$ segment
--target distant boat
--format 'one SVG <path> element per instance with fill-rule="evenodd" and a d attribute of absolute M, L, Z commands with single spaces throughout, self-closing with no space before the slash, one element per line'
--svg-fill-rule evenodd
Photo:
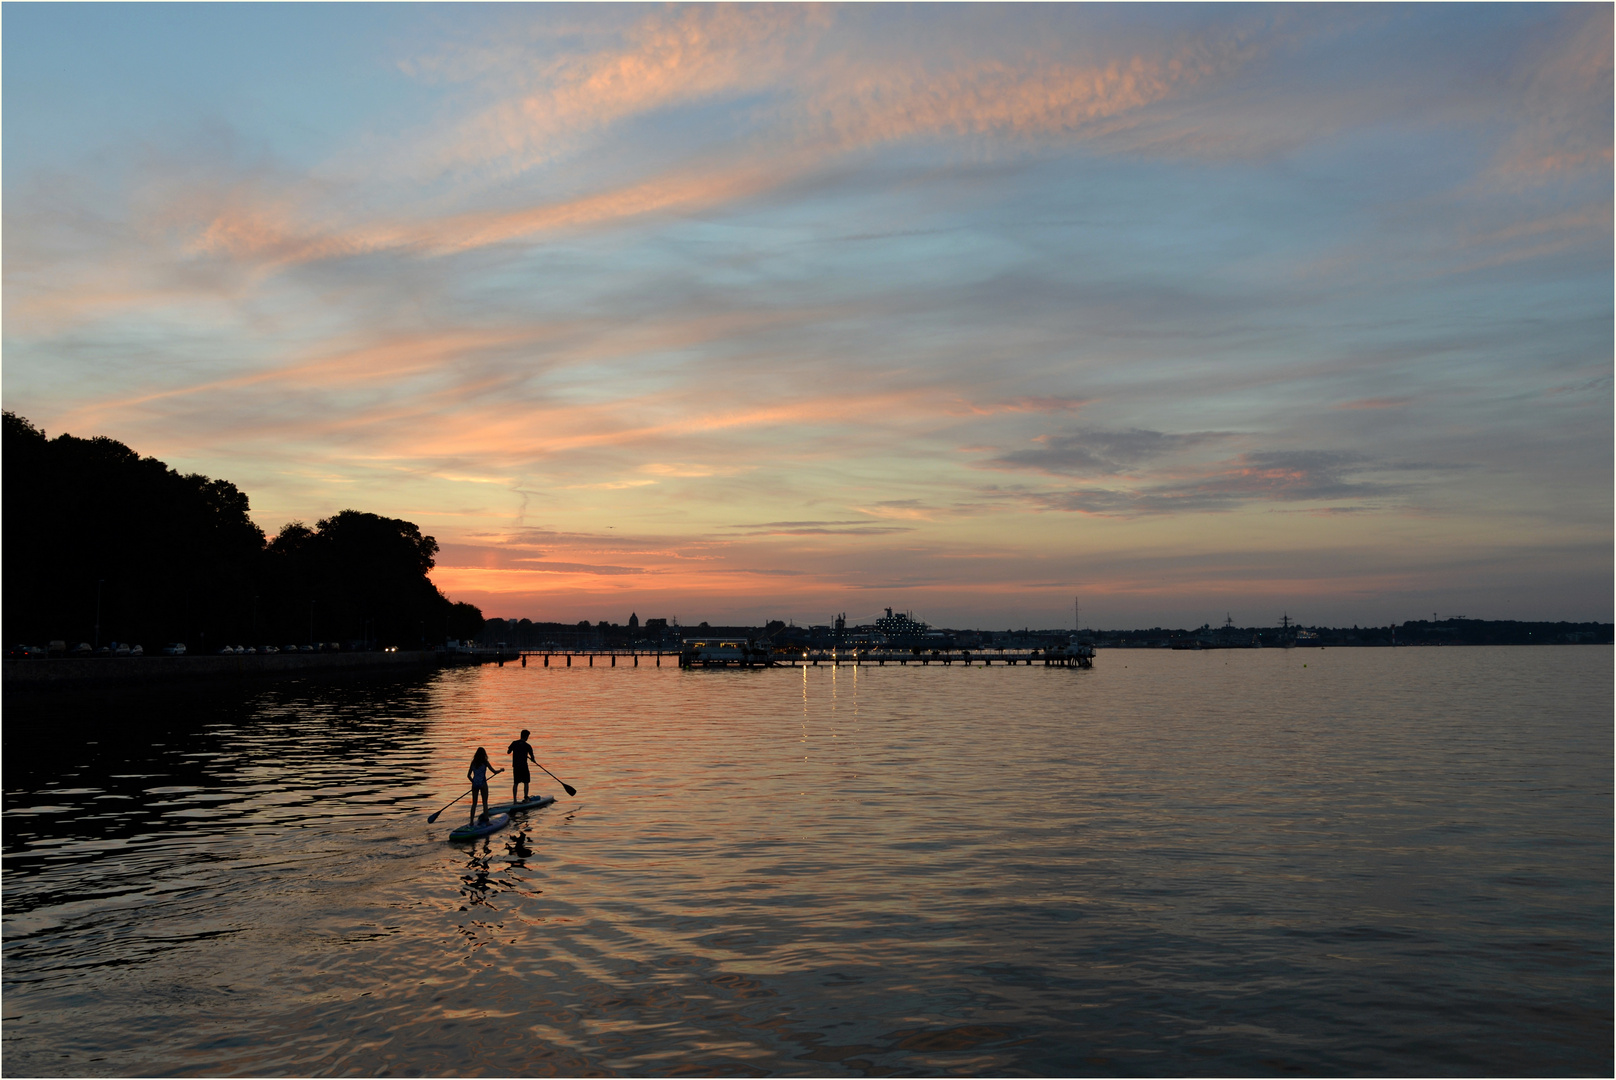
<path fill-rule="evenodd" d="M 707 638 L 703 639 L 686 639 L 681 652 L 680 667 L 732 667 L 747 668 L 773 666 L 771 650 L 744 639 Z"/>

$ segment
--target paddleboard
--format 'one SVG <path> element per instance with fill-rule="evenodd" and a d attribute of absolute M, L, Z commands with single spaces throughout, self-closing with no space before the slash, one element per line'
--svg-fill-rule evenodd
<path fill-rule="evenodd" d="M 489 810 L 490 814 L 506 814 L 520 810 L 537 809 L 547 806 L 556 801 L 554 795 L 544 795 L 531 798 L 525 801 L 496 804 Z"/>
<path fill-rule="evenodd" d="M 504 813 L 490 815 L 486 824 L 474 823 L 460 826 L 452 830 L 448 837 L 452 841 L 468 840 L 493 833 L 509 823 L 509 815 Z"/>

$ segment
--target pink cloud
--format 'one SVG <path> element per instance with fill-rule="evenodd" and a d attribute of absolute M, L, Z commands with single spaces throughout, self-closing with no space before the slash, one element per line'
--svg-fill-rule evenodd
<path fill-rule="evenodd" d="M 751 92 L 778 85 L 784 73 L 811 57 L 817 41 L 835 21 L 834 9 L 809 5 L 697 6 L 652 9 L 624 31 L 618 44 L 546 59 L 542 32 L 537 40 L 518 39 L 470 48 L 460 47 L 406 63 L 405 70 L 428 78 L 441 77 L 483 85 L 495 100 L 424 140 L 427 168 L 456 170 L 470 167 L 506 176 L 555 158 L 625 119 L 684 103 Z"/>
<path fill-rule="evenodd" d="M 1109 120 L 1164 100 L 1208 78 L 1234 70 L 1252 58 L 1254 47 L 1238 37 L 1194 40 L 1167 51 L 1118 57 L 1082 65 L 1031 57 L 1016 65 L 997 61 L 968 63 L 940 71 L 922 65 L 881 65 L 837 71 L 827 87 L 818 92 L 805 112 L 821 122 L 839 146 L 851 147 L 933 136 L 1074 134 L 1099 121 Z"/>
<path fill-rule="evenodd" d="M 314 190 L 263 192 L 255 182 L 216 198 L 187 196 L 182 205 L 216 205 L 194 230 L 188 250 L 276 267 L 385 251 L 440 256 L 574 229 L 610 225 L 654 214 L 691 213 L 758 195 L 825 167 L 837 156 L 872 145 L 931 137 L 1079 135 L 1085 127 L 1145 108 L 1249 62 L 1255 47 L 1240 34 L 1186 41 L 1162 50 L 1076 63 L 1030 55 L 1019 61 L 960 61 L 943 67 L 891 55 L 815 63 L 814 45 L 834 20 L 833 9 L 721 7 L 652 12 L 627 32 L 623 46 L 537 65 L 521 50 L 490 48 L 458 63 L 417 62 L 413 71 L 463 70 L 505 96 L 471 118 L 458 118 L 446 134 L 428 132 L 417 137 L 447 164 L 469 163 L 501 175 L 520 173 L 555 155 L 558 142 L 597 136 L 623 119 L 702 99 L 773 90 L 778 100 L 760 115 L 757 133 L 702 154 L 703 163 L 664 165 L 647 176 L 578 196 L 539 200 L 511 209 L 357 218 L 351 212 L 317 211 Z M 349 181 L 376 188 L 379 177 Z"/>
<path fill-rule="evenodd" d="M 1612 161 L 1611 105 L 1613 82 L 1612 54 L 1613 16 L 1611 6 L 1600 4 L 1568 8 L 1565 25 L 1554 41 L 1536 54 L 1534 63 L 1518 77 L 1521 103 L 1514 133 L 1502 148 L 1493 167 L 1494 178 L 1509 188 L 1597 170 L 1609 171 Z"/>

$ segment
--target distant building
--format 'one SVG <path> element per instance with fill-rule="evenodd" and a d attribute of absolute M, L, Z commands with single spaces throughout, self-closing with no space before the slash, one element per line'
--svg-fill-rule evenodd
<path fill-rule="evenodd" d="M 892 608 L 887 607 L 885 617 L 876 619 L 875 627 L 890 639 L 924 636 L 929 628 L 927 624 L 913 619 L 911 614 L 902 613 L 894 614 Z"/>

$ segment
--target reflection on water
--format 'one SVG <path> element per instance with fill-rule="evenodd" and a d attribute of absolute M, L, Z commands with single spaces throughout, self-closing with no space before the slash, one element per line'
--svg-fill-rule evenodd
<path fill-rule="evenodd" d="M 3 1068 L 12 1075 L 253 1073 L 762 1074 L 1257 1072 L 1609 1072 L 1611 1065 L 1611 650 L 1593 648 L 1103 653 L 1093 671 L 964 667 L 688 672 L 670 668 L 489 668 L 441 672 L 410 682 L 284 683 L 268 689 L 6 703 Z M 499 751 L 526 726 L 541 762 L 580 791 L 571 799 L 539 771 L 533 786 L 562 800 L 472 844 L 445 843 L 464 802 L 429 826 L 425 817 L 460 791 L 473 749 Z"/>

